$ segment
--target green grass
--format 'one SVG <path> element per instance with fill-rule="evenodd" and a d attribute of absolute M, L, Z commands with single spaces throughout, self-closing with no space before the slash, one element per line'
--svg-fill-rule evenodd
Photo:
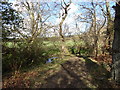
<path fill-rule="evenodd" d="M 84 46 L 85 45 L 84 41 L 75 41 L 75 42 L 72 40 L 67 40 L 66 43 L 67 46 L 72 46 L 77 45 Z"/>
<path fill-rule="evenodd" d="M 51 40 L 45 41 L 43 41 L 39 40 L 41 41 L 37 41 L 40 42 L 40 46 L 41 44 L 42 41 L 42 46 L 43 45 L 47 47 L 51 47 L 55 45 L 58 46 L 60 46 L 60 41 L 55 40 L 57 41 L 49 41 Z M 79 45 L 83 45 L 84 46 L 85 45 L 84 41 L 80 41 L 78 40 L 74 42 L 72 39 L 68 39 L 70 40 L 66 40 L 66 43 L 65 41 L 66 46 L 74 46 L 75 44 Z M 6 46 L 10 48 L 15 47 L 19 47 L 19 44 L 23 43 L 22 44 L 24 43 L 22 42 L 11 42 L 13 41 L 9 42 L 11 41 L 7 42 L 6 41 L 5 46 Z"/>

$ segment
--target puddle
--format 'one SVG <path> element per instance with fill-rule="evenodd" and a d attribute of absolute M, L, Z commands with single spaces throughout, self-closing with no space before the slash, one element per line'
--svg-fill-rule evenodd
<path fill-rule="evenodd" d="M 46 62 L 46 64 L 49 63 L 53 62 L 54 60 L 55 59 L 59 57 L 51 57 L 53 58 L 49 58 Z"/>

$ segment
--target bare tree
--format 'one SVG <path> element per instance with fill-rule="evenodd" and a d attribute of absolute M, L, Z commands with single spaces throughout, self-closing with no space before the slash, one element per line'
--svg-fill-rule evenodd
<path fill-rule="evenodd" d="M 106 50 L 109 51 L 109 55 L 110 53 L 111 49 L 110 51 L 111 48 L 113 36 L 113 22 L 110 8 L 110 3 L 106 1 L 105 3 L 106 9 L 105 11 L 102 7 L 103 6 L 100 6 L 104 13 L 106 17 L 106 21 L 107 19 L 106 23 L 107 21 L 106 32 L 104 43 L 104 49 L 103 54 L 105 50 L 106 52 Z"/>
<path fill-rule="evenodd" d="M 61 0 L 61 6 L 63 11 L 60 17 L 61 19 L 60 23 L 59 24 L 59 34 L 61 38 L 62 42 L 62 51 L 66 53 L 67 53 L 67 50 L 64 44 L 65 40 L 63 33 L 63 28 L 62 27 L 65 20 L 68 14 L 68 12 L 70 8 L 69 7 L 71 4 L 71 0 L 67 3 L 63 0 L 62 2 Z"/>
<path fill-rule="evenodd" d="M 119 2 L 115 4 L 117 5 L 112 7 L 115 9 L 115 13 L 114 28 L 114 37 L 112 49 L 113 49 L 112 59 L 113 61 L 112 68 L 113 66 L 112 71 L 112 76 L 114 80 L 118 83 L 120 83 L 120 0 L 117 1 Z"/>
<path fill-rule="evenodd" d="M 111 24 L 113 24 L 111 15 L 110 6 L 109 2 L 106 1 L 106 10 L 107 14 L 106 12 L 107 16 L 107 34 L 108 38 L 107 42 L 108 40 L 107 45 L 109 45 L 110 47 L 111 43 L 111 36 L 112 38 L 111 33 L 113 30 L 112 31 L 113 27 L 112 29 L 113 25 Z"/>
<path fill-rule="evenodd" d="M 38 37 L 48 28 L 45 24 L 45 23 L 51 15 L 47 13 L 49 13 L 49 5 L 46 3 L 36 2 L 32 2 L 24 1 L 26 2 L 21 2 L 19 3 L 20 9 L 24 9 L 20 11 L 22 12 L 20 13 L 24 16 L 23 29 L 21 30 L 17 30 L 17 31 L 22 37 L 24 39 L 29 43 L 34 42 L 36 39 Z M 44 8 L 47 7 L 47 9 Z"/>
<path fill-rule="evenodd" d="M 98 9 L 97 8 L 99 7 L 96 7 L 100 5 L 99 4 L 94 2 L 91 2 L 90 5 L 92 7 L 88 7 L 88 4 L 87 6 L 83 5 L 80 5 L 82 8 L 83 9 L 87 12 L 85 14 L 87 15 L 82 14 L 84 15 L 84 17 L 80 16 L 78 17 L 80 18 L 82 22 L 84 22 L 88 23 L 90 27 L 88 32 L 89 34 L 89 36 L 92 40 L 91 44 L 93 41 L 93 45 L 94 53 L 95 57 L 97 57 L 98 53 L 98 42 L 100 34 L 100 32 L 105 25 L 106 21 L 106 18 L 103 11 L 102 11 L 100 7 L 101 12 L 100 10 L 101 14 L 102 12 L 101 16 L 102 15 L 101 17 L 103 18 L 103 21 L 100 21 L 99 19 L 100 17 L 97 11 Z"/>

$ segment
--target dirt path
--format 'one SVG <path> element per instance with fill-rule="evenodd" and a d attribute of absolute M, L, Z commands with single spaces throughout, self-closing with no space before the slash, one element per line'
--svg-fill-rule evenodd
<path fill-rule="evenodd" d="M 102 87 L 107 88 L 112 88 L 112 86 L 110 82 L 109 83 L 108 79 L 110 75 L 110 74 L 106 69 L 101 66 L 99 66 L 99 65 L 88 58 L 86 57 L 80 57 L 82 58 L 77 58 L 73 60 L 73 59 L 67 61 L 63 64 L 61 64 L 61 70 L 54 74 L 55 75 L 50 76 L 47 78 L 46 79 L 46 83 L 41 86 L 43 88 L 62 88 L 60 87 L 65 88 L 104 88 Z M 81 60 L 82 59 L 84 60 Z"/>
<path fill-rule="evenodd" d="M 51 65 L 55 66 L 50 69 L 46 69 L 46 66 L 50 67 L 48 66 L 50 65 L 45 65 L 44 67 L 32 70 L 32 71 L 16 75 L 16 76 L 10 78 L 3 82 L 4 86 L 4 87 L 23 88 L 25 87 L 30 88 L 110 88 L 114 87 L 113 84 L 112 82 L 111 84 L 109 77 L 110 79 L 110 72 L 105 69 L 102 65 L 100 65 L 89 58 L 84 56 L 80 56 L 82 57 L 71 57 L 63 63 L 61 64 L 59 64 L 59 68 L 53 64 Z"/>

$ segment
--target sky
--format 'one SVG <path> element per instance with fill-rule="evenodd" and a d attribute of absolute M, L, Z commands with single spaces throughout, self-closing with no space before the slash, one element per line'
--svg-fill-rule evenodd
<path fill-rule="evenodd" d="M 61 0 L 26 0 L 28 1 L 36 2 L 41 1 L 45 2 L 58 1 L 59 2 Z M 88 2 L 93 1 L 91 0 L 71 0 L 74 2 Z M 98 2 L 105 1 L 105 0 L 93 0 L 94 2 Z M 115 2 L 117 0 L 106 0 L 107 1 L 114 1 Z M 11 2 L 12 1 L 16 1 L 14 0 L 8 0 Z M 66 0 L 64 1 L 68 1 L 70 0 Z M 24 1 L 25 1 L 25 0 L 21 0 Z M 20 0 L 16 0 L 18 1 Z"/>
<path fill-rule="evenodd" d="M 76 0 L 72 0 L 72 4 L 70 6 L 70 10 L 68 11 L 68 15 L 64 23 L 65 25 L 66 23 L 69 27 L 69 32 L 70 32 L 74 33 L 78 31 L 78 30 L 74 28 L 76 28 L 76 24 L 75 19 L 76 21 L 76 15 L 79 15 L 83 13 L 84 12 L 80 10 L 79 7 L 78 3 L 84 2 L 88 3 L 92 0 L 79 0 L 80 1 Z M 54 24 L 55 25 L 59 24 L 60 20 L 62 19 L 54 16 L 51 16 L 47 23 Z M 40 1 L 47 2 L 52 6 L 49 7 L 52 7 L 53 2 L 59 2 L 60 0 L 55 1 L 57 0 L 27 0 L 27 1 L 38 2 Z M 82 22 L 77 21 L 79 22 L 77 22 L 78 25 L 78 29 L 79 27 L 81 31 L 85 31 L 86 29 L 86 24 Z M 61 11 L 59 6 L 55 11 L 56 14 L 56 12 L 61 14 L 62 13 L 62 9 Z M 107 0 L 110 1 L 110 5 L 112 8 L 113 4 L 114 6 L 115 4 L 114 0 Z M 9 0 L 9 2 L 15 3 L 19 1 L 21 0 L 18 0 Z M 97 2 L 98 0 L 93 0 L 93 1 Z M 97 19 L 100 19 L 100 17 L 97 17 Z M 100 3 L 100 1 L 105 1 L 103 0 L 99 0 Z M 65 0 L 66 3 L 68 0 Z M 113 13 L 114 13 L 114 12 L 112 9 Z M 53 23 L 51 23 L 52 20 Z M 26 0 L 22 0 L 23 1 L 24 1 Z M 14 8 L 16 8 L 15 6 Z M 22 10 L 23 12 L 23 9 Z"/>

